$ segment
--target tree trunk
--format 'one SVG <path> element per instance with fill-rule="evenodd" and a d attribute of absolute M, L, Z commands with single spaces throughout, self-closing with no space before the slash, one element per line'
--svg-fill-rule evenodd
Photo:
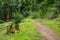
<path fill-rule="evenodd" d="M 11 21 L 12 17 L 12 13 L 10 9 L 8 8 L 7 7 L 6 12 L 7 13 L 6 16 L 7 16 L 6 19 L 7 22 Z M 7 28 L 7 33 L 14 33 L 14 30 L 13 25 L 9 25 Z"/>
<path fill-rule="evenodd" d="M 7 12 L 7 21 L 11 21 L 12 14 L 10 9 L 8 7 Z"/>
<path fill-rule="evenodd" d="M 15 23 L 15 29 L 18 33 L 20 31 L 19 28 L 19 24 L 17 23 Z"/>

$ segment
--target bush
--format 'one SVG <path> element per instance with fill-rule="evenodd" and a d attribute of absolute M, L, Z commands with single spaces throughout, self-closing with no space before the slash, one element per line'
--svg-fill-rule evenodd
<path fill-rule="evenodd" d="M 31 12 L 30 16 L 31 16 L 32 19 L 39 18 L 40 17 L 38 12 Z"/>
<path fill-rule="evenodd" d="M 12 20 L 17 23 L 22 22 L 20 21 L 24 18 L 23 15 L 18 12 L 13 14 L 13 19 Z"/>

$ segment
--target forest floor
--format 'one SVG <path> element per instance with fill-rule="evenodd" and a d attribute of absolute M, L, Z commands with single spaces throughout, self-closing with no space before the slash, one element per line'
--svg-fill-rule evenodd
<path fill-rule="evenodd" d="M 7 25 L 9 25 L 9 23 L 6 23 L 0 24 L 0 40 L 42 40 L 43 36 L 38 32 L 37 31 L 37 26 L 30 21 L 29 19 L 26 19 L 24 20 L 20 23 L 19 24 L 20 32 L 19 33 L 9 34 L 11 33 L 7 34 L 6 33 L 7 29 L 6 31 Z"/>
<path fill-rule="evenodd" d="M 60 38 L 56 35 L 54 31 L 48 27 L 37 21 L 33 20 L 30 21 L 35 24 L 38 28 L 38 31 L 44 36 L 43 40 L 60 40 Z"/>
<path fill-rule="evenodd" d="M 60 30 L 60 28 L 57 27 L 55 26 L 52 27 L 53 22 L 51 22 L 52 23 L 51 25 L 51 29 L 50 28 L 48 28 L 50 26 L 50 23 L 49 26 L 46 26 L 40 22 L 38 20 L 36 21 L 35 20 L 31 20 L 31 19 L 25 19 L 25 20 L 22 20 L 22 22 L 21 23 L 19 23 L 20 32 L 19 33 L 14 33 L 14 34 L 6 34 L 6 32 L 7 31 L 6 29 L 8 24 L 9 25 L 10 23 L 3 23 L 3 24 L 0 24 L 0 40 L 60 40 L 59 37 L 55 33 L 56 33 L 60 35 L 60 31 L 59 30 Z M 46 22 L 44 22 L 45 24 Z M 54 30 L 52 30 L 53 28 Z M 54 31 L 54 30 L 56 30 Z M 31 21 L 30 20 L 31 20 Z M 48 23 L 48 22 L 47 23 Z M 56 28 L 55 27 L 56 27 Z M 56 32 L 55 32 L 56 31 Z"/>

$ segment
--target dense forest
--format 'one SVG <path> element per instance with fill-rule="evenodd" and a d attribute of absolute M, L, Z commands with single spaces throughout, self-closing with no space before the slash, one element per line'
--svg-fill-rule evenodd
<path fill-rule="evenodd" d="M 40 19 L 40 20 L 44 19 L 45 20 L 49 20 L 53 21 L 54 19 L 54 22 L 59 22 L 58 25 L 60 29 L 60 0 L 0 0 L 0 24 L 2 24 L 6 22 L 9 23 L 7 22 L 12 22 L 7 26 L 6 30 L 7 28 L 7 33 L 12 33 L 16 32 L 12 30 L 15 28 L 18 33 L 20 31 L 19 27 L 19 23 L 23 22 L 21 21 L 27 18 L 36 19 Z M 15 26 L 14 28 L 12 27 Z"/>
<path fill-rule="evenodd" d="M 21 14 L 21 16 L 25 17 L 24 18 L 30 15 L 30 14 L 34 14 L 31 16 L 35 16 L 37 19 L 39 17 L 49 19 L 54 19 L 58 17 L 59 16 L 60 8 L 60 1 L 58 0 L 17 0 L 19 1 L 15 0 L 0 0 L 0 20 L 5 21 L 10 21 L 11 19 L 15 19 L 14 15 L 17 16 L 14 14 L 18 14 L 16 15 Z M 35 13 L 30 13 L 33 12 Z M 38 12 L 38 13 L 37 14 L 37 12 Z M 12 17 L 12 15 L 13 15 L 13 16 Z M 18 17 L 18 19 L 19 19 L 19 18 Z"/>

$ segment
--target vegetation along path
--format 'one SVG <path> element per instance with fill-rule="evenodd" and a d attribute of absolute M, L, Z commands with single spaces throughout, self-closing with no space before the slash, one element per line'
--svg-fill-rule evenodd
<path fill-rule="evenodd" d="M 44 40 L 60 40 L 60 39 L 51 29 L 37 21 L 33 20 L 30 21 L 32 22 L 38 27 L 38 31 L 44 36 Z"/>

